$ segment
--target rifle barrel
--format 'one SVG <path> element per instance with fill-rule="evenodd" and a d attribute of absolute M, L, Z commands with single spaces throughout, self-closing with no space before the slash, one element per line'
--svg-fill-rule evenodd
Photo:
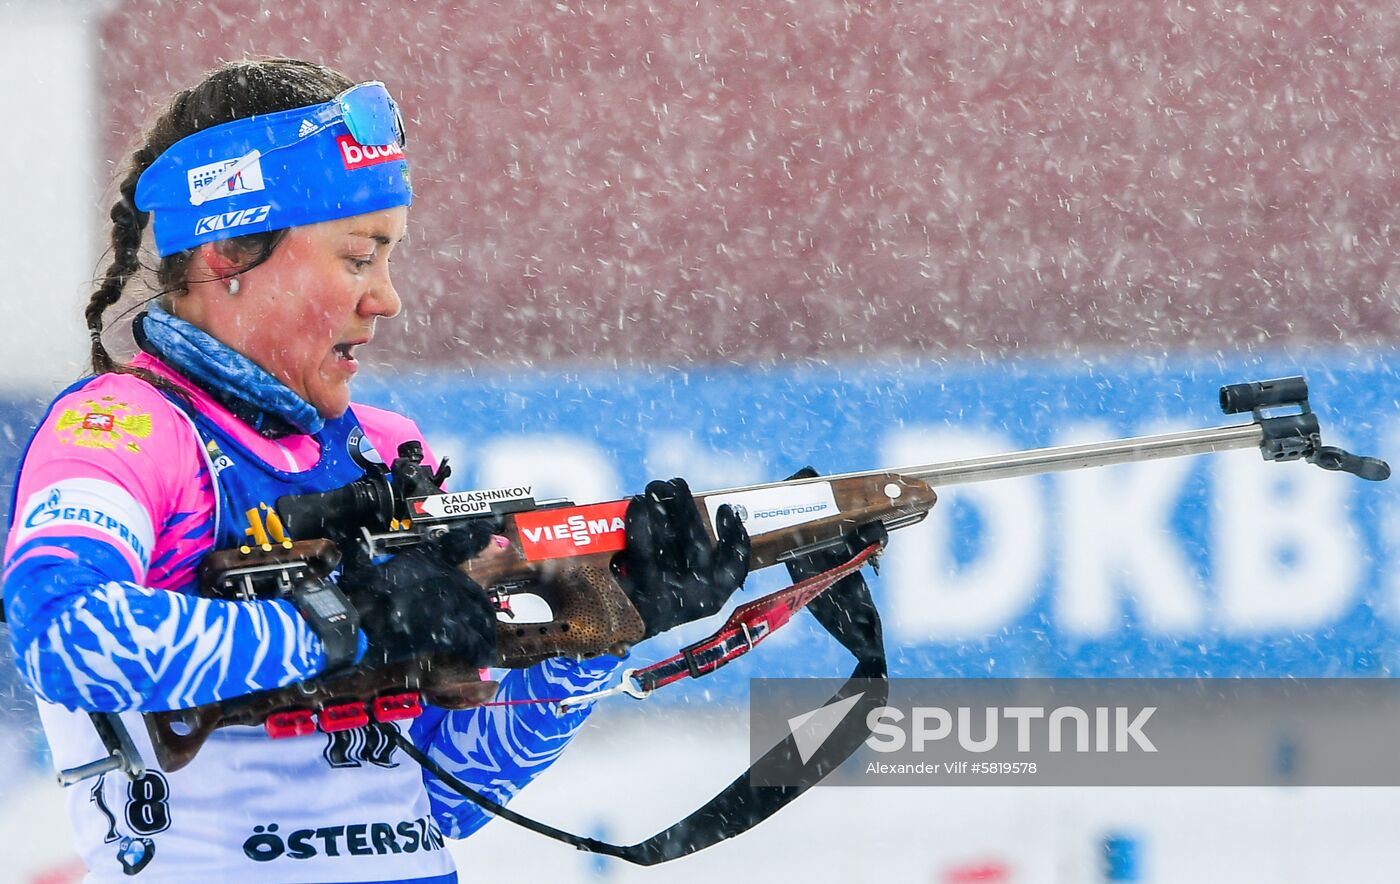
<path fill-rule="evenodd" d="M 1132 438 L 1093 443 L 1052 447 L 900 469 L 893 471 L 914 478 L 922 479 L 935 487 L 1014 478 L 1056 472 L 1211 453 L 1259 446 L 1263 440 L 1263 430 L 1258 423 Z"/>
<path fill-rule="evenodd" d="M 704 496 L 851 478 L 868 478 L 892 473 L 923 480 L 933 487 L 957 485 L 1184 456 L 1191 456 L 1260 446 L 1264 439 L 1263 428 L 1256 422 L 1248 424 L 1021 451 L 940 463 L 822 476 L 813 479 L 771 483 L 707 492 Z"/>

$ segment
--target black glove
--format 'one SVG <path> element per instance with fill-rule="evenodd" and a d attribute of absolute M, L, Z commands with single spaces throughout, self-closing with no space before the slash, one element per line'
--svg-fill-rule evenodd
<path fill-rule="evenodd" d="M 884 656 L 882 627 L 862 571 L 856 571 L 838 581 L 824 593 L 810 601 L 806 609 L 859 660 L 880 660 L 880 673 L 882 678 Z M 844 545 L 816 552 L 787 563 L 790 578 L 796 583 L 846 563 L 873 542 L 887 543 L 888 532 L 883 523 L 877 521 L 860 527 L 844 536 Z M 807 465 L 786 480 L 813 478 L 820 474 Z"/>
<path fill-rule="evenodd" d="M 749 536 L 742 522 L 728 505 L 719 507 L 714 524 L 719 543 L 712 544 L 704 527 L 692 493 L 683 479 L 650 482 L 644 494 L 633 497 L 625 513 L 626 547 L 614 560 L 614 569 L 623 588 L 645 624 L 644 639 L 716 613 L 743 583 L 748 571 Z"/>
<path fill-rule="evenodd" d="M 412 548 L 377 566 L 360 559 L 347 564 L 338 585 L 356 608 L 369 646 L 361 665 L 374 667 L 431 653 L 449 654 L 472 666 L 489 666 L 496 657 L 496 613 L 485 591 L 457 567 L 484 547 L 490 531 L 462 529 Z"/>
<path fill-rule="evenodd" d="M 844 544 L 815 552 L 787 563 L 789 574 L 794 583 L 840 566 L 848 562 L 872 543 L 878 542 L 883 546 L 888 542 L 888 532 L 883 523 L 878 521 L 861 526 L 845 535 Z M 783 481 L 814 478 L 820 475 L 812 466 L 805 466 Z"/>

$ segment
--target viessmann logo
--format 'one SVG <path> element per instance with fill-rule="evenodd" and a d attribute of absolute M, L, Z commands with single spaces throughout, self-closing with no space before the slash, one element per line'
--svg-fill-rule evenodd
<path fill-rule="evenodd" d="M 624 500 L 565 509 L 541 510 L 518 514 L 516 521 L 523 553 L 528 561 L 566 557 L 622 550 L 625 545 L 625 513 L 628 502 Z"/>

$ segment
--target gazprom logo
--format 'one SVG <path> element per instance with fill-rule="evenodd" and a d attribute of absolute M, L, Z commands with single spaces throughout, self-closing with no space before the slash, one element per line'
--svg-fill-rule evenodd
<path fill-rule="evenodd" d="M 200 218 L 195 227 L 193 234 L 197 235 L 255 224 L 263 221 L 268 217 L 270 210 L 270 205 L 264 205 L 231 212 L 223 213 Z"/>
<path fill-rule="evenodd" d="M 145 562 L 154 541 L 149 516 L 124 489 L 97 480 L 75 479 L 36 493 L 28 499 L 17 541 L 23 543 L 28 533 L 40 529 L 51 531 L 60 528 L 86 529 L 99 532 L 125 546 L 138 560 Z"/>
<path fill-rule="evenodd" d="M 32 509 L 26 518 L 24 524 L 27 529 L 37 528 L 58 518 L 60 513 L 61 492 L 58 488 L 54 488 L 46 499 L 36 507 Z"/>

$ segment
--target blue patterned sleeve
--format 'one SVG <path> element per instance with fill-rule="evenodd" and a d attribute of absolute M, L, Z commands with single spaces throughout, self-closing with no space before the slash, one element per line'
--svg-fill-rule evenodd
<path fill-rule="evenodd" d="M 591 704 L 558 715 L 554 704 L 526 704 L 480 708 L 427 715 L 415 721 L 411 734 L 416 745 L 456 777 L 498 803 L 506 803 L 557 759 L 590 714 Z M 560 658 L 547 660 L 527 669 L 510 671 L 502 680 L 495 699 L 510 701 L 577 696 L 607 687 L 623 662 L 619 658 L 605 656 L 581 662 Z M 424 777 L 433 815 L 447 836 L 465 839 L 492 818 L 424 770 Z"/>
<path fill-rule="evenodd" d="M 131 377 L 106 375 L 59 399 L 31 439 L 18 478 L 5 554 L 3 589 L 11 642 L 20 671 L 39 697 L 68 708 L 94 711 L 161 710 L 201 705 L 307 679 L 323 669 L 325 656 L 319 639 L 289 603 L 280 601 L 239 602 L 201 598 L 177 591 L 178 580 L 193 579 L 194 563 L 207 551 L 213 535 L 213 503 L 208 521 L 193 519 L 188 506 L 213 493 L 202 450 L 187 420 L 156 391 Z M 119 427 L 101 403 L 115 403 L 126 423 Z"/>
<path fill-rule="evenodd" d="M 68 708 L 99 711 L 160 710 L 191 707 L 305 680 L 324 668 L 324 653 L 319 640 L 288 601 L 238 602 L 215 600 L 144 587 L 121 573 L 120 558 L 100 550 L 100 544 L 87 538 L 62 539 L 45 536 L 44 549 L 26 556 L 8 571 L 4 582 L 8 608 L 22 615 L 12 618 L 11 638 L 22 675 L 41 698 Z M 37 621 L 22 614 L 37 607 L 42 597 L 44 617 Z"/>

